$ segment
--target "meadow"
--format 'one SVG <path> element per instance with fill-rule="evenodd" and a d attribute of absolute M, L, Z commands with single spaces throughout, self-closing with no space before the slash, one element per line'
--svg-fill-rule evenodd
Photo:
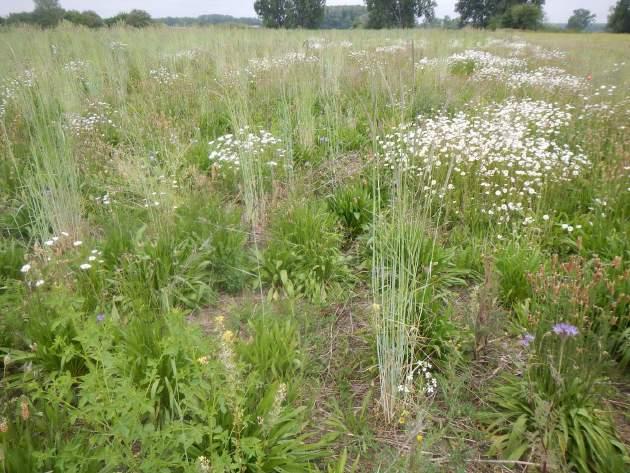
<path fill-rule="evenodd" d="M 346 472 L 622 472 L 630 470 L 630 35 L 427 30 L 282 31 L 242 28 L 113 28 L 95 31 L 64 25 L 53 30 L 0 27 L 0 473 L 59 472 L 341 473 Z"/>

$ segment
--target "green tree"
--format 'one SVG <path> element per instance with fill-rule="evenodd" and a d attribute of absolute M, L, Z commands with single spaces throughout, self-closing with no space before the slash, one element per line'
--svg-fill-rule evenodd
<path fill-rule="evenodd" d="M 105 20 L 105 24 L 109 27 L 114 26 L 118 24 L 127 24 L 127 21 L 129 14 L 124 12 L 122 12 L 112 17 L 108 18 Z"/>
<path fill-rule="evenodd" d="M 589 27 L 593 22 L 596 15 L 591 13 L 588 9 L 577 9 L 573 11 L 573 15 L 569 18 L 567 26 L 570 30 L 582 31 Z"/>
<path fill-rule="evenodd" d="M 139 28 L 144 27 L 151 25 L 153 21 L 149 13 L 143 10 L 134 9 L 127 14 L 126 23 L 127 25 Z"/>
<path fill-rule="evenodd" d="M 97 28 L 101 27 L 105 25 L 105 23 L 101 17 L 97 13 L 93 11 L 88 11 L 80 12 L 76 10 L 70 10 L 65 12 L 64 19 L 74 24 L 85 26 L 91 28 Z"/>
<path fill-rule="evenodd" d="M 434 10 L 437 3 L 433 0 L 366 0 L 366 4 L 368 12 L 368 28 L 407 28 L 414 27 L 416 23 L 416 19 L 423 17 L 428 22 L 432 21 L 435 15 Z"/>
<path fill-rule="evenodd" d="M 64 10 L 61 7 L 58 0 L 34 0 L 35 8 L 32 14 L 32 21 L 37 24 L 45 28 L 55 27 L 62 19 L 64 14 Z"/>
<path fill-rule="evenodd" d="M 463 25 L 470 25 L 479 28 L 484 28 L 490 25 L 494 26 L 513 27 L 521 28 L 513 24 L 533 24 L 531 19 L 539 17 L 537 25 L 542 21 L 542 7 L 546 1 L 542 0 L 458 0 L 455 6 L 455 10 L 460 14 L 460 23 Z"/>
<path fill-rule="evenodd" d="M 264 26 L 271 28 L 294 28 L 298 27 L 307 28 L 317 28 L 321 24 L 324 14 L 325 0 L 256 0 L 254 4 L 254 8 L 257 14 L 262 20 Z"/>
<path fill-rule="evenodd" d="M 538 29 L 542 25 L 543 14 L 542 10 L 539 6 L 532 4 L 518 4 L 512 6 L 508 11 L 501 16 L 501 26 L 509 28 L 532 30 Z"/>
<path fill-rule="evenodd" d="M 104 21 L 96 12 L 89 10 L 81 12 L 81 20 L 82 24 L 90 28 L 98 28 L 104 26 Z"/>
<path fill-rule="evenodd" d="M 356 26 L 360 18 L 367 13 L 366 7 L 362 5 L 339 5 L 335 6 L 326 6 L 325 8 L 323 21 L 320 27 L 327 29 L 349 29 Z"/>
<path fill-rule="evenodd" d="M 26 24 L 30 24 L 34 23 L 33 16 L 32 12 L 20 12 L 18 13 L 10 13 L 5 22 L 10 25 Z"/>
<path fill-rule="evenodd" d="M 497 0 L 458 0 L 455 6 L 455 11 L 460 14 L 460 23 L 463 25 L 469 24 L 474 27 L 481 28 L 487 27 L 492 17 L 496 15 L 497 11 Z"/>
<path fill-rule="evenodd" d="M 292 17 L 291 26 L 311 29 L 318 28 L 322 21 L 324 16 L 325 0 L 293 0 Z"/>
<path fill-rule="evenodd" d="M 277 28 L 288 27 L 291 10 L 292 0 L 256 0 L 254 4 L 254 9 L 263 22 L 263 26 L 270 28 Z"/>
<path fill-rule="evenodd" d="M 609 15 L 607 28 L 611 31 L 617 33 L 630 33 L 630 0 L 619 0 Z"/>

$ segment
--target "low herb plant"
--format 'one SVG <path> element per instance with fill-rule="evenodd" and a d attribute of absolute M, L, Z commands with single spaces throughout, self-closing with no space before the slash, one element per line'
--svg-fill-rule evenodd
<path fill-rule="evenodd" d="M 334 216 L 328 211 L 324 203 L 317 201 L 311 201 L 306 203 L 297 203 L 276 213 L 271 223 L 269 243 L 262 253 L 261 277 L 263 282 L 270 287 L 268 294 L 271 298 L 283 294 L 293 296 L 301 294 L 313 301 L 325 301 L 331 292 L 336 292 L 350 281 L 350 273 L 344 256 L 341 251 L 342 237 L 337 230 L 337 223 Z"/>

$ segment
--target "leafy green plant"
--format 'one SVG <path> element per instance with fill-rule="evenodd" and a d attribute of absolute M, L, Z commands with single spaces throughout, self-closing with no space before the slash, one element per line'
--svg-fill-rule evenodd
<path fill-rule="evenodd" d="M 208 199 L 199 196 L 191 199 L 183 206 L 179 208 L 175 221 L 175 230 L 179 238 L 192 237 L 197 244 L 203 244 L 207 242 L 209 269 L 212 273 L 214 284 L 218 290 L 223 290 L 234 293 L 242 289 L 247 279 L 249 262 L 245 246 L 247 242 L 247 233 L 241 224 L 242 216 L 240 211 L 237 207 L 214 198 Z"/>
<path fill-rule="evenodd" d="M 198 245 L 189 238 L 178 242 L 169 233 L 163 233 L 154 240 L 143 241 L 141 233 L 136 244 L 136 253 L 125 256 L 117 281 L 118 290 L 128 303 L 140 311 L 146 303 L 151 307 L 166 310 L 179 306 L 193 308 L 211 301 L 214 296 L 211 282 L 210 261 L 212 250 L 209 241 Z"/>
<path fill-rule="evenodd" d="M 558 257 L 553 257 L 546 272 L 543 267 L 529 278 L 533 292 L 531 304 L 521 307 L 519 312 L 534 321 L 540 320 L 543 313 L 546 320 L 569 321 L 585 332 L 591 332 L 599 337 L 600 342 L 624 368 L 630 361 L 630 353 L 628 345 L 628 331 L 630 327 L 630 302 L 626 296 L 630 290 L 630 278 L 627 261 L 619 256 L 608 262 L 595 258 L 588 260 L 574 255 L 565 262 L 560 262 Z"/>
<path fill-rule="evenodd" d="M 373 203 L 372 197 L 364 184 L 360 182 L 356 182 L 337 189 L 327 200 L 328 207 L 333 214 L 335 214 L 343 225 L 347 233 L 350 238 L 355 238 L 364 232 L 372 220 L 372 215 L 373 211 L 372 207 Z"/>
<path fill-rule="evenodd" d="M 304 355 L 301 351 L 299 335 L 294 322 L 290 319 L 282 320 L 269 316 L 259 316 L 249 322 L 249 328 L 252 337 L 251 341 L 239 343 L 237 349 L 240 358 L 250 366 L 263 379 L 267 381 L 289 382 L 296 379 L 301 374 L 304 364 Z"/>
<path fill-rule="evenodd" d="M 340 401 L 333 399 L 330 404 L 331 414 L 326 421 L 327 425 L 336 432 L 345 437 L 348 446 L 359 449 L 363 453 L 367 452 L 374 440 L 374 433 L 371 428 L 369 422 L 369 414 L 373 398 L 372 393 L 368 392 L 364 397 L 358 409 L 355 409 L 353 405 L 354 399 L 347 399 Z"/>
<path fill-rule="evenodd" d="M 462 76 L 467 77 L 473 74 L 474 70 L 475 72 L 476 65 L 474 60 L 469 59 L 469 60 L 458 61 L 452 64 L 449 68 L 450 73 L 454 75 Z"/>
<path fill-rule="evenodd" d="M 325 454 L 327 437 L 314 442 L 306 432 L 305 408 L 292 404 L 287 397 L 290 384 L 271 381 L 252 364 L 241 361 L 232 339 L 224 335 L 220 341 L 208 342 L 178 313 L 127 318 L 114 312 L 76 321 L 73 340 L 79 348 L 74 352 L 82 360 L 84 368 L 79 377 L 66 370 L 48 371 L 44 358 L 31 357 L 32 369 L 24 372 L 20 391 L 4 391 L 4 395 L 23 393 L 2 404 L 0 418 L 3 426 L 0 436 L 5 465 L 12 471 L 30 471 L 34 468 L 40 469 L 88 472 L 113 471 L 126 467 L 142 472 L 161 471 L 192 471 L 208 463 L 225 472 L 306 472 L 314 469 L 313 462 Z M 16 365 L 27 361 L 14 356 Z M 217 357 L 205 354 L 218 353 Z"/>
<path fill-rule="evenodd" d="M 312 201 L 304 204 L 295 204 L 285 212 L 276 214 L 271 224 L 270 242 L 262 254 L 261 275 L 263 282 L 271 286 L 269 294 L 278 296 L 280 290 L 291 296 L 302 294 L 312 300 L 325 300 L 331 291 L 337 290 L 351 278 L 345 259 L 340 250 L 342 238 L 336 229 L 335 219 L 321 202 Z"/>
<path fill-rule="evenodd" d="M 534 335 L 525 334 L 521 342 L 529 356 L 523 368 L 523 377 L 506 374 L 493 389 L 489 399 L 497 410 L 483 416 L 489 423 L 489 430 L 493 435 L 492 454 L 499 454 L 511 460 L 517 460 L 531 454 L 549 468 L 556 469 L 562 467 L 573 469 L 579 472 L 601 471 L 608 472 L 622 471 L 630 461 L 627 451 L 616 435 L 613 422 L 601 406 L 601 370 L 605 357 L 598 349 L 596 336 L 589 333 L 581 333 L 577 327 L 564 322 L 553 323 L 541 320 Z"/>
<path fill-rule="evenodd" d="M 2 287 L 6 284 L 9 279 L 20 280 L 20 269 L 24 263 L 24 248 L 15 240 L 2 238 L 0 241 L 0 291 L 2 291 Z"/>
<path fill-rule="evenodd" d="M 496 267 L 499 277 L 499 296 L 502 303 L 507 307 L 511 307 L 517 303 L 523 301 L 532 296 L 532 290 L 528 280 L 528 274 L 537 270 L 542 260 L 541 254 L 537 249 L 529 247 L 524 247 L 520 244 L 516 242 L 512 242 L 498 252 L 495 262 Z"/>

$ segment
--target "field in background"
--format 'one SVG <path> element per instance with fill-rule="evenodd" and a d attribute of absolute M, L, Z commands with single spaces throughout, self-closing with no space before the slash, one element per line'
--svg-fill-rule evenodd
<path fill-rule="evenodd" d="M 622 472 L 629 468 L 630 259 L 630 38 L 622 35 L 421 30 L 277 31 L 241 28 L 165 28 L 90 30 L 66 27 L 54 30 L 0 29 L 0 467 L 1 472 L 274 472 L 539 471 Z"/>

